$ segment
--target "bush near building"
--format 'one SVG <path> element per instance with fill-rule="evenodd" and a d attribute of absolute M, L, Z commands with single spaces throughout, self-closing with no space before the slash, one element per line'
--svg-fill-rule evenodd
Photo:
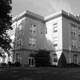
<path fill-rule="evenodd" d="M 45 50 L 39 50 L 37 54 L 35 56 L 35 60 L 36 66 L 39 66 L 37 67 L 42 66 L 50 66 L 50 52 Z"/>
<path fill-rule="evenodd" d="M 64 54 L 62 52 L 62 54 L 58 62 L 58 67 L 66 67 L 67 65 L 66 59 Z"/>

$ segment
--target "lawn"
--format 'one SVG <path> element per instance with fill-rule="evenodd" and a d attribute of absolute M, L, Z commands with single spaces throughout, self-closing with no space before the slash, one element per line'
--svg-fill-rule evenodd
<path fill-rule="evenodd" d="M 0 71 L 0 80 L 80 80 L 80 68 L 59 68 L 49 67 L 45 67 L 43 68 L 16 68 L 2 69 Z"/>

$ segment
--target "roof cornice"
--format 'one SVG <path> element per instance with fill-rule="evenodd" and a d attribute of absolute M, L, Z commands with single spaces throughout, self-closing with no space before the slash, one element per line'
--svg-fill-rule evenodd
<path fill-rule="evenodd" d="M 74 21 L 75 21 L 80 24 L 80 18 L 79 17 L 67 12 L 63 10 L 62 11 L 55 13 L 49 16 L 45 17 L 44 21 L 45 19 L 45 23 L 46 22 L 51 20 L 62 16 L 63 17 L 65 17 Z"/>
<path fill-rule="evenodd" d="M 19 15 L 18 15 L 12 19 L 13 23 L 24 17 L 30 17 L 37 20 L 44 21 L 44 17 L 39 15 L 27 10 L 28 11 L 25 11 Z"/>
<path fill-rule="evenodd" d="M 19 15 L 18 15 L 12 19 L 13 23 L 19 20 L 20 19 L 22 19 L 24 17 L 29 17 L 33 19 L 38 20 L 44 22 L 46 22 L 56 18 L 61 17 L 61 16 L 69 19 L 75 21 L 80 24 L 80 20 L 79 16 L 76 16 L 63 10 L 59 12 L 53 14 L 46 17 L 41 16 L 32 12 L 27 10 L 28 11 L 25 11 Z"/>

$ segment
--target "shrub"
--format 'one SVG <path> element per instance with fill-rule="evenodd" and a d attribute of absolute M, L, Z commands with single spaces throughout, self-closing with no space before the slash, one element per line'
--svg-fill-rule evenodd
<path fill-rule="evenodd" d="M 44 66 L 42 67 L 47 66 L 51 65 L 50 64 L 50 60 L 49 51 L 41 50 L 40 51 L 39 49 L 38 54 L 35 55 L 35 58 L 36 66 L 40 67 L 38 66 Z"/>
<path fill-rule="evenodd" d="M 58 62 L 58 67 L 66 67 L 67 64 L 66 59 L 64 54 L 62 52 L 62 54 Z"/>
<path fill-rule="evenodd" d="M 17 67 L 21 66 L 20 62 L 16 62 L 14 63 L 8 62 L 8 65 L 11 67 Z"/>
<path fill-rule="evenodd" d="M 20 62 L 16 62 L 15 61 L 14 66 L 18 67 L 21 66 Z"/>
<path fill-rule="evenodd" d="M 1 67 L 6 67 L 8 65 L 5 63 L 1 63 Z"/>

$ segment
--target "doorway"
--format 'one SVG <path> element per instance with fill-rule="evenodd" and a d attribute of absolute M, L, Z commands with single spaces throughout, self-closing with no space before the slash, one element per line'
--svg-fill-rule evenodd
<path fill-rule="evenodd" d="M 29 57 L 28 59 L 28 63 L 30 67 L 34 67 L 35 65 L 35 59 L 33 57 Z"/>

